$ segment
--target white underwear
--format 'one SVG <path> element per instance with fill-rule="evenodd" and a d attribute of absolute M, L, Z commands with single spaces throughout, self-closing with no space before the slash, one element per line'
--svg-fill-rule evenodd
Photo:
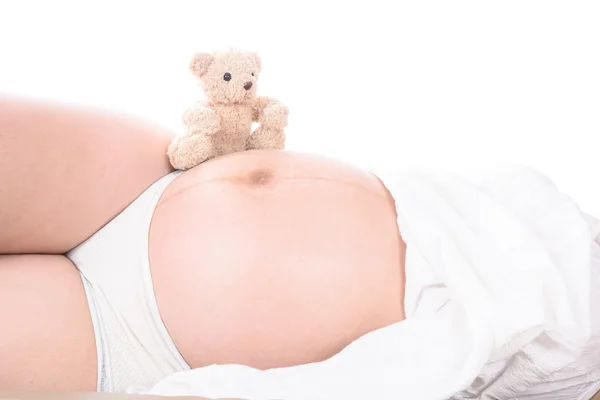
<path fill-rule="evenodd" d="M 156 205 L 169 183 L 178 176 L 180 172 L 174 172 L 157 181 L 141 195 L 119 215 L 86 241 L 66 255 L 80 271 L 87 296 L 96 338 L 98 365 L 98 381 L 97 390 L 103 392 L 134 392 L 149 388 L 168 375 L 190 369 L 174 345 L 160 316 L 153 289 L 148 256 L 148 238 L 150 225 Z"/>

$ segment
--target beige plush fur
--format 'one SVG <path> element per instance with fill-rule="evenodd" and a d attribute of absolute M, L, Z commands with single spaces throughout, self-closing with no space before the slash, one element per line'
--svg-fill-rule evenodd
<path fill-rule="evenodd" d="M 192 73 L 199 79 L 208 100 L 200 103 L 184 113 L 185 131 L 173 140 L 168 149 L 168 156 L 174 168 L 182 170 L 188 169 L 217 156 L 249 149 L 283 149 L 285 144 L 284 128 L 287 124 L 288 109 L 278 101 L 267 97 L 257 97 L 256 84 L 261 68 L 261 61 L 257 54 L 232 50 L 213 54 L 201 53 L 195 55 L 190 66 Z M 252 133 L 252 122 L 257 122 L 261 125 Z"/>

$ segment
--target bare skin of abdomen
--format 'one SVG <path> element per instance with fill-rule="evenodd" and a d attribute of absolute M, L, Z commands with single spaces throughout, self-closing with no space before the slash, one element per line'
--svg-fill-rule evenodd
<path fill-rule="evenodd" d="M 363 334 L 403 319 L 404 246 L 399 236 L 394 206 L 385 189 L 375 177 L 352 167 L 316 157 L 278 152 L 252 151 L 218 158 L 181 175 L 166 190 L 155 212 L 150 233 L 150 261 L 156 296 L 163 319 L 176 345 L 188 363 L 193 367 L 215 364 L 236 363 L 265 368 L 293 365 L 326 359 Z"/>

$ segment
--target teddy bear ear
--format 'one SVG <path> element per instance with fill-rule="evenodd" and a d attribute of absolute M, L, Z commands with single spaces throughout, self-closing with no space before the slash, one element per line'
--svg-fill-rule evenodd
<path fill-rule="evenodd" d="M 262 62 L 260 58 L 257 53 L 250 53 L 249 55 L 251 59 L 252 59 L 256 66 L 257 70 L 256 72 L 259 73 L 261 70 L 262 66 Z"/>
<path fill-rule="evenodd" d="M 214 56 L 210 54 L 206 53 L 196 53 L 192 59 L 190 65 L 190 69 L 192 73 L 196 76 L 200 78 L 207 73 L 208 69 L 214 60 Z"/>

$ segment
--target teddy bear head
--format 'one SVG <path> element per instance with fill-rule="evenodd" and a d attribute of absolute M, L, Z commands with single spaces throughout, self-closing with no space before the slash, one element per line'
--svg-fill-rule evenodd
<path fill-rule="evenodd" d="M 190 64 L 191 71 L 200 81 L 202 87 L 208 99 L 214 103 L 227 104 L 240 104 L 256 99 L 256 84 L 261 67 L 261 59 L 254 53 L 249 53 L 236 50 L 230 50 L 225 52 L 215 53 L 196 53 Z"/>

